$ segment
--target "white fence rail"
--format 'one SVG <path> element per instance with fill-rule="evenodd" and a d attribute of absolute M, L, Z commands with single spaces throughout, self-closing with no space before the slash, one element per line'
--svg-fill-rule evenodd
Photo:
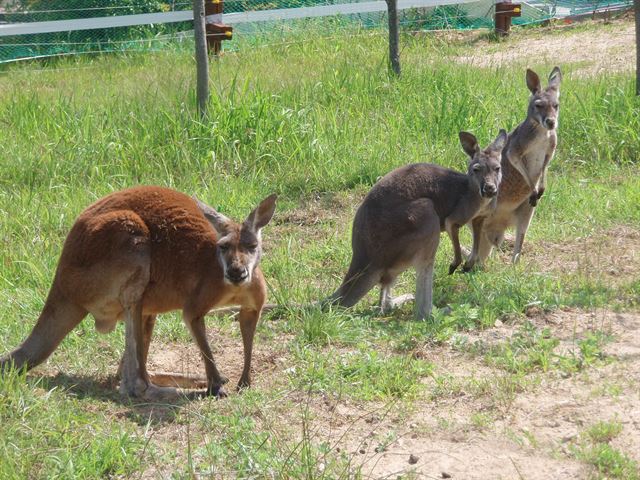
<path fill-rule="evenodd" d="M 0 37 L 8 36 L 49 33 L 122 27 L 164 23 L 173 23 L 193 20 L 193 11 L 181 11 L 78 19 L 37 22 L 0 24 Z M 386 1 L 382 0 L 360 2 L 282 9 L 251 11 L 223 14 L 222 22 L 228 24 L 235 24 L 255 22 L 355 14 L 387 11 Z M 477 0 L 398 0 L 398 9 L 423 8 L 466 3 L 471 3 Z"/>

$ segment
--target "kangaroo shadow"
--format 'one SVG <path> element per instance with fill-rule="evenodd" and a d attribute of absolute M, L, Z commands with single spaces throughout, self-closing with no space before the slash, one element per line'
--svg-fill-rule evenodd
<path fill-rule="evenodd" d="M 81 400 L 91 399 L 111 403 L 118 406 L 127 407 L 126 411 L 122 412 L 124 417 L 142 426 L 149 424 L 165 424 L 174 422 L 181 408 L 193 401 L 205 398 L 205 390 L 184 390 L 169 402 L 153 402 L 122 396 L 118 391 L 119 379 L 115 374 L 97 379 L 93 377 L 81 375 L 70 375 L 59 371 L 55 376 L 43 377 L 27 377 L 27 382 L 33 386 L 37 386 L 46 390 L 58 389 L 69 395 Z"/>

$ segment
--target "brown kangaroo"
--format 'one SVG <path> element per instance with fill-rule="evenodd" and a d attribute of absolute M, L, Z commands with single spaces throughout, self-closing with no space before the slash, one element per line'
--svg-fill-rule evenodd
<path fill-rule="evenodd" d="M 447 230 L 454 245 L 455 260 L 450 267 L 450 273 L 462 262 L 457 230 L 480 212 L 486 213 L 494 202 L 501 179 L 500 154 L 507 140 L 506 131 L 501 130 L 499 135 L 488 148 L 481 150 L 474 136 L 466 132 L 460 132 L 460 141 L 465 151 L 471 158 L 466 175 L 437 165 L 422 163 L 403 166 L 384 176 L 370 191 L 356 212 L 352 232 L 352 261 L 342 284 L 324 303 L 349 307 L 355 304 L 376 284 L 381 284 L 380 305 L 384 313 L 413 297 L 409 294 L 392 299 L 390 289 L 397 276 L 412 265 L 417 272 L 415 316 L 419 319 L 426 319 L 431 313 L 433 268 L 441 231 Z"/>
<path fill-rule="evenodd" d="M 111 332 L 119 320 L 125 320 L 125 349 L 120 368 L 122 394 L 152 400 L 175 398 L 179 390 L 170 386 L 155 386 L 146 368 L 149 345 L 157 314 L 179 309 L 201 352 L 205 364 L 208 394 L 225 396 L 222 385 L 228 381 L 217 370 L 206 336 L 204 317 L 212 307 L 240 304 L 239 321 L 244 345 L 244 368 L 237 388 L 249 387 L 253 338 L 266 296 L 265 281 L 258 265 L 261 254 L 261 229 L 270 221 L 275 209 L 276 196 L 272 195 L 263 200 L 241 225 L 187 195 L 166 188 L 145 186 L 115 192 L 97 201 L 82 212 L 66 238 L 53 283 L 43 310 L 31 334 L 18 348 L 0 359 L 0 371 L 10 367 L 31 369 L 46 360 L 66 335 L 91 312 L 97 329 L 101 333 Z M 180 378 L 161 375 L 157 379 L 173 385 L 185 386 Z"/>
<path fill-rule="evenodd" d="M 481 229 L 479 236 L 474 233 L 474 241 L 472 251 L 464 266 L 464 270 L 471 270 L 476 264 L 482 265 L 490 254 L 493 246 L 498 246 L 503 242 L 505 229 L 515 224 L 516 230 L 516 237 L 512 260 L 514 264 L 518 261 L 522 248 L 525 235 L 532 219 L 535 207 L 545 191 L 547 168 L 555 152 L 557 141 L 556 129 L 558 125 L 560 85 L 562 78 L 561 70 L 556 66 L 550 74 L 547 87 L 543 90 L 538 75 L 528 68 L 526 72 L 526 83 L 532 94 L 529 101 L 527 118 L 510 133 L 508 141 L 502 153 L 503 181 L 498 195 L 496 207 L 487 218 L 477 217 L 472 224 L 472 230 Z"/>

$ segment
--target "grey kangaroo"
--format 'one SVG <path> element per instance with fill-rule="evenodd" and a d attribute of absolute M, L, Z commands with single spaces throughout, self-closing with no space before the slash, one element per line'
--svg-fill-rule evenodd
<path fill-rule="evenodd" d="M 503 179 L 498 196 L 496 208 L 486 218 L 476 217 L 471 224 L 474 235 L 473 247 L 470 256 L 464 266 L 464 270 L 470 270 L 476 265 L 482 265 L 491 252 L 493 246 L 499 246 L 504 238 L 504 233 L 507 228 L 516 225 L 516 236 L 512 259 L 514 264 L 518 261 L 522 248 L 525 235 L 532 219 L 535 207 L 545 191 L 547 168 L 555 152 L 557 141 L 556 129 L 558 125 L 560 86 L 562 75 L 559 68 L 555 67 L 550 74 L 547 87 L 543 89 L 537 74 L 530 69 L 526 70 L 526 82 L 531 94 L 528 107 L 527 118 L 510 133 L 508 141 L 502 152 L 502 167 Z"/>
<path fill-rule="evenodd" d="M 472 133 L 460 132 L 460 142 L 470 158 L 467 175 L 437 165 L 422 163 L 403 166 L 387 174 L 370 190 L 355 215 L 352 232 L 352 258 L 350 266 L 341 286 L 323 302 L 349 307 L 356 303 L 377 284 L 381 284 L 380 305 L 383 313 L 412 298 L 411 294 L 392 298 L 390 292 L 392 284 L 398 275 L 411 266 L 415 267 L 417 274 L 415 315 L 419 319 L 425 319 L 430 315 L 432 307 L 432 286 L 434 262 L 441 232 L 446 229 L 454 245 L 455 258 L 449 269 L 452 273 L 462 261 L 457 231 L 481 211 L 485 216 L 495 201 L 501 179 L 500 157 L 507 140 L 506 131 L 502 130 L 490 146 L 482 151 Z"/>

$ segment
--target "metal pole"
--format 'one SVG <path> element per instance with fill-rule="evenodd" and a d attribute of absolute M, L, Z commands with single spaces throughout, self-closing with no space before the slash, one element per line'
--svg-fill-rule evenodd
<path fill-rule="evenodd" d="M 640 97 L 640 0 L 634 0 L 635 12 L 635 21 L 636 43 L 636 95 Z"/>
<path fill-rule="evenodd" d="M 397 9 L 397 0 L 386 0 L 388 11 L 389 33 L 389 56 L 390 66 L 395 75 L 400 76 L 401 72 L 399 50 L 399 23 Z"/>
<path fill-rule="evenodd" d="M 197 65 L 197 98 L 198 110 L 201 117 L 206 116 L 207 107 L 209 99 L 209 67 L 206 40 L 204 0 L 193 0 L 195 52 Z"/>

